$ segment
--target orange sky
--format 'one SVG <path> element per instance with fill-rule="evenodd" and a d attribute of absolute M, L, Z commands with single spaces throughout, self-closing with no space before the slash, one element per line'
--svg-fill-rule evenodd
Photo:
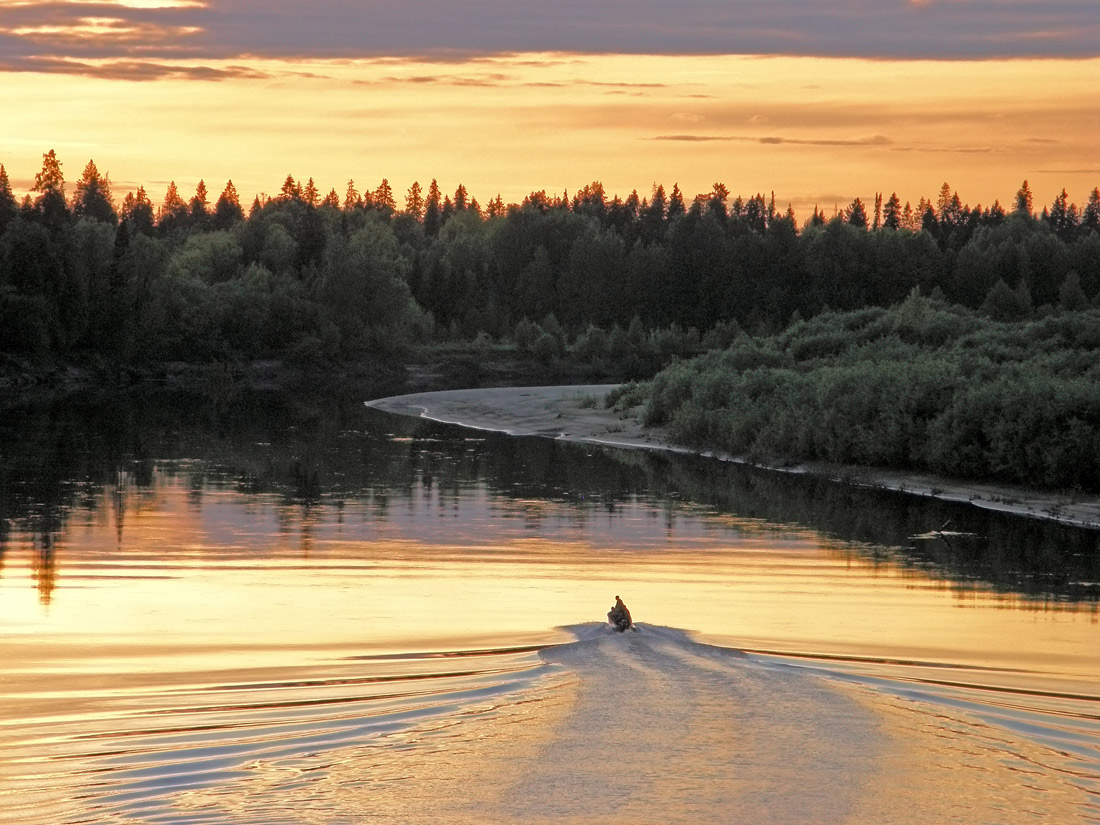
<path fill-rule="evenodd" d="M 511 202 L 538 188 L 560 193 L 600 179 L 610 194 L 648 193 L 653 183 L 678 184 L 688 197 L 722 180 L 735 196 L 774 191 L 780 204 L 792 203 L 802 219 L 817 203 L 824 209 L 896 190 L 903 201 L 935 196 L 945 180 L 971 205 L 1009 202 L 1023 178 L 1029 179 L 1038 205 L 1049 203 L 1064 185 L 1080 205 L 1100 182 L 1100 106 L 1100 59 L 989 60 L 961 62 L 799 57 L 588 55 L 537 53 L 442 62 L 404 58 L 300 60 L 249 59 L 248 63 L 201 61 L 201 67 L 223 73 L 217 82 L 170 75 L 142 81 L 74 74 L 25 72 L 3 74 L 0 158 L 18 191 L 29 187 L 47 149 L 56 149 L 68 181 L 75 180 L 89 158 L 110 175 L 118 198 L 141 183 L 158 204 L 171 178 L 188 197 L 201 177 L 215 196 L 231 177 L 244 198 L 277 192 L 287 173 L 343 194 L 349 177 L 363 191 L 387 177 L 397 193 L 436 177 L 446 193 L 462 182 L 483 204 L 498 193 Z"/>

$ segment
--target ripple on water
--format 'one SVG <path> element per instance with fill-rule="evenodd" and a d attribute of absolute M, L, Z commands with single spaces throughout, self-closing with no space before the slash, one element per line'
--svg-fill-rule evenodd
<path fill-rule="evenodd" d="M 722 821 L 754 823 L 936 823 L 1099 822 L 1100 730 L 1094 700 L 1034 695 L 914 681 L 902 665 L 870 675 L 836 667 L 836 662 L 785 660 L 698 643 L 680 631 L 645 626 L 639 633 L 616 634 L 599 625 L 573 627 L 576 641 L 561 645 L 358 657 L 273 678 L 192 685 L 130 697 L 105 730 L 100 716 L 49 723 L 5 747 L 14 780 L 3 793 L 4 809 L 19 822 L 326 823 L 370 821 L 468 823 L 589 823 L 595 815 L 640 823 Z"/>

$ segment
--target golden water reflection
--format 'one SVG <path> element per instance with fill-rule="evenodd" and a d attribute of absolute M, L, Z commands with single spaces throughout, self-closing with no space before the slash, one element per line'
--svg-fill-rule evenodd
<path fill-rule="evenodd" d="M 959 582 L 916 566 L 889 549 L 829 537 L 810 529 L 637 498 L 610 507 L 497 496 L 475 483 L 452 496 L 430 483 L 415 486 L 404 501 L 376 495 L 297 504 L 275 495 L 250 495 L 224 485 L 204 484 L 177 468 L 155 472 L 152 486 L 137 490 L 124 485 L 105 490 L 94 508 L 75 510 L 57 535 L 9 534 L 0 583 L 0 624 L 3 628 L 7 689 L 33 693 L 70 675 L 94 673 L 106 680 L 138 672 L 164 675 L 276 666 L 307 657 L 498 646 L 559 639 L 555 628 L 601 619 L 616 594 L 624 595 L 638 622 L 688 629 L 725 645 L 764 651 L 950 664 L 1004 670 L 998 679 L 1019 682 L 1010 672 L 1038 675 L 1060 689 L 1093 692 L 1100 679 L 1096 653 L 1100 632 L 1097 604 L 1020 597 L 979 581 Z"/>

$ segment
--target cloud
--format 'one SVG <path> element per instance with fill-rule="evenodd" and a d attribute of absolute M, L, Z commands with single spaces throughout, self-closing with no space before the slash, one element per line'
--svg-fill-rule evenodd
<path fill-rule="evenodd" d="M 796 138 L 776 136 L 718 135 L 677 134 L 655 136 L 649 139 L 656 141 L 687 142 L 741 142 L 768 145 L 824 146 L 833 147 L 872 147 L 876 146 L 887 147 L 894 142 L 884 135 L 873 135 L 868 137 L 847 139 L 809 138 Z"/>
<path fill-rule="evenodd" d="M 972 59 L 996 57 L 1100 57 L 1100 4 L 1093 0 L 917 0 L 869 3 L 864 0 L 772 0 L 768 4 L 745 0 L 701 0 L 657 4 L 642 0 L 439 0 L 311 0 L 161 0 L 0 0 L 0 55 L 47 60 L 129 59 L 168 60 L 190 57 L 208 60 L 237 60 L 256 57 L 324 59 L 405 56 L 459 61 L 487 54 L 545 53 L 630 54 L 766 54 L 887 58 Z"/>
<path fill-rule="evenodd" d="M 65 59 L 30 57 L 28 58 L 0 59 L 0 72 L 17 73 L 72 74 L 105 79 L 139 81 L 148 81 L 166 79 L 183 79 L 213 81 L 229 79 L 259 79 L 272 76 L 249 66 L 220 66 L 176 64 L 152 61 L 107 61 L 89 62 Z"/>

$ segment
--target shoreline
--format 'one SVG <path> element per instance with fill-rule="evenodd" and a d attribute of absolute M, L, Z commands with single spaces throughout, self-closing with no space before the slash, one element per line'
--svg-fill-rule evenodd
<path fill-rule="evenodd" d="M 385 397 L 364 402 L 370 408 L 449 424 L 519 436 L 536 436 L 629 449 L 646 449 L 691 454 L 780 472 L 809 474 L 860 487 L 876 488 L 971 505 L 1018 516 L 1042 519 L 1082 528 L 1100 529 L 1100 497 L 1036 490 L 1004 484 L 953 480 L 924 474 L 859 467 L 806 463 L 778 466 L 756 463 L 737 456 L 676 445 L 664 429 L 643 427 L 639 408 L 623 414 L 604 407 L 604 397 L 618 384 L 581 384 L 573 385 L 450 390 Z"/>

